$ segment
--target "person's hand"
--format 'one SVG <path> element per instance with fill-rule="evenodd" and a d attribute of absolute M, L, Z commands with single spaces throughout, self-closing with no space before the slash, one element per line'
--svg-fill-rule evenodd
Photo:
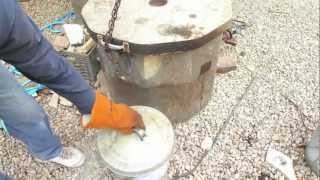
<path fill-rule="evenodd" d="M 127 134 L 132 132 L 134 128 L 145 129 L 145 127 L 141 115 L 128 106 L 124 104 L 117 104 L 113 102 L 99 92 L 96 92 L 96 100 L 91 113 L 90 119 L 86 121 L 82 120 L 82 124 L 84 128 L 97 128 L 95 129 L 110 128 L 115 129 Z"/>

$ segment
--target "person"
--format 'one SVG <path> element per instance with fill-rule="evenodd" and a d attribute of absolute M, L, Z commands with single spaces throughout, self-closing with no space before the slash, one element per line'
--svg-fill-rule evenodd
<path fill-rule="evenodd" d="M 44 85 L 72 102 L 79 110 L 83 114 L 81 123 L 84 128 L 113 128 L 125 133 L 131 133 L 134 128 L 144 128 L 140 115 L 126 105 L 122 104 L 117 104 L 111 101 L 105 96 L 91 88 L 87 82 L 80 75 L 63 57 L 59 56 L 50 43 L 46 39 L 31 18 L 26 15 L 18 3 L 14 0 L 0 1 L 0 59 L 14 66 L 27 77 L 36 82 Z M 10 134 L 25 143 L 28 150 L 32 155 L 44 161 L 53 162 L 69 167 L 77 167 L 82 165 L 85 161 L 85 157 L 81 151 L 73 147 L 63 147 L 60 140 L 52 131 L 50 127 L 47 114 L 35 100 L 34 98 L 26 94 L 21 86 L 16 81 L 13 75 L 7 71 L 7 69 L 0 64 L 0 117 L 4 122 Z M 0 179 L 4 179 L 8 177 L 0 173 Z"/>
<path fill-rule="evenodd" d="M 305 149 L 305 156 L 306 162 L 307 164 L 316 175 L 316 176 L 320 177 L 320 126 L 313 132 L 312 136 Z"/>

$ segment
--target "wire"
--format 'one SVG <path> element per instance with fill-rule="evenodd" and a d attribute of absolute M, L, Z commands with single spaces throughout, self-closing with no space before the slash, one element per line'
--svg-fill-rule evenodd
<path fill-rule="evenodd" d="M 212 143 L 213 142 L 209 150 L 206 150 L 202 155 L 195 166 L 190 170 L 180 175 L 174 175 L 173 178 L 176 179 L 177 179 L 190 176 L 191 175 L 193 175 L 193 173 L 200 165 L 203 161 L 208 155 L 211 152 L 217 141 L 220 136 L 227 127 L 230 122 L 232 117 L 233 117 L 236 110 L 237 110 L 241 103 L 244 98 L 247 94 L 252 85 L 255 80 L 256 76 L 254 76 L 251 80 L 249 84 L 246 88 L 244 92 L 240 97 L 237 103 L 233 108 L 231 112 L 228 116 L 226 120 L 226 122 L 225 120 L 222 126 L 221 126 L 216 134 L 216 136 L 211 139 L 213 139 Z"/>

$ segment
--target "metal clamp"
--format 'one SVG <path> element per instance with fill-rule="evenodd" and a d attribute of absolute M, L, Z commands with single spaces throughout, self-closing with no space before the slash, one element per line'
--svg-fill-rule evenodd
<path fill-rule="evenodd" d="M 123 50 L 124 49 L 124 45 L 117 45 L 109 43 L 108 42 L 108 47 L 112 50 Z"/>
<path fill-rule="evenodd" d="M 117 45 L 109 43 L 108 44 L 108 48 L 112 50 L 121 50 L 125 49 L 125 44 L 121 45 Z M 98 45 L 99 43 L 102 47 L 105 46 L 105 43 L 103 39 L 103 35 L 98 34 L 97 37 L 98 41 Z"/>

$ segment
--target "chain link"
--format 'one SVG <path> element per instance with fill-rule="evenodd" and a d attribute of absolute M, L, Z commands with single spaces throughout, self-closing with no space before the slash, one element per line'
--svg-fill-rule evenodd
<path fill-rule="evenodd" d="M 116 1 L 114 5 L 113 9 L 111 13 L 111 17 L 108 23 L 108 30 L 103 38 L 103 40 L 105 44 L 105 48 L 106 50 L 110 50 L 109 46 L 108 46 L 111 41 L 112 41 L 112 37 L 115 23 L 116 20 L 118 15 L 118 11 L 121 4 L 121 0 L 116 0 Z"/>

